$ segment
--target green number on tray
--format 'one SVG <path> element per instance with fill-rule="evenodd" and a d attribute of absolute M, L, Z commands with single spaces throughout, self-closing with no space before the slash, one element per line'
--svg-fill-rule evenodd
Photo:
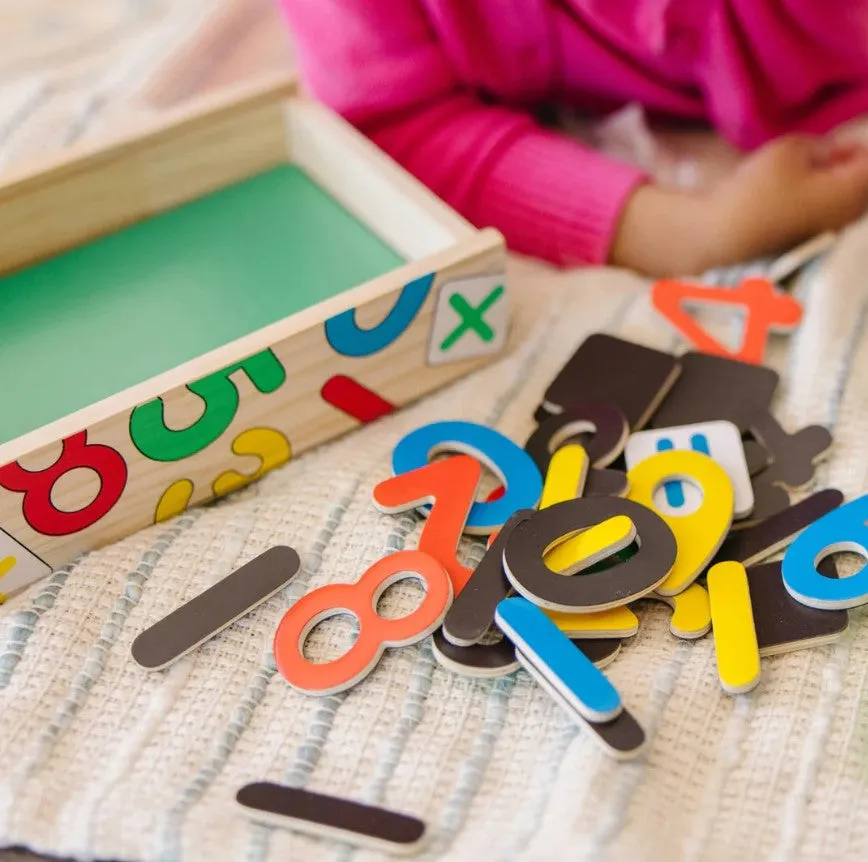
<path fill-rule="evenodd" d="M 271 350 L 266 350 L 188 385 L 188 389 L 202 399 L 204 408 L 200 417 L 188 427 L 176 430 L 166 426 L 164 415 L 164 403 L 161 397 L 133 409 L 130 419 L 130 435 L 134 444 L 143 455 L 154 461 L 171 462 L 182 460 L 202 450 L 219 438 L 228 428 L 235 416 L 239 405 L 239 392 L 229 375 L 243 370 L 258 391 L 265 394 L 273 392 L 281 386 L 286 378 L 285 370 Z"/>

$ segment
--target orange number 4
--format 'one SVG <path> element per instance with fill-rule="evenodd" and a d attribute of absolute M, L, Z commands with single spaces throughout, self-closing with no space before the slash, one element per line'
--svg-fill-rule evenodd
<path fill-rule="evenodd" d="M 652 286 L 651 298 L 654 306 L 698 351 L 755 364 L 763 362 L 769 332 L 790 332 L 801 322 L 802 308 L 798 301 L 784 292 L 777 290 L 769 280 L 762 278 L 748 278 L 735 288 L 713 287 L 670 280 L 660 280 Z M 708 333 L 684 308 L 684 302 L 723 304 L 743 307 L 746 311 L 743 342 L 737 351 L 732 351 Z"/>

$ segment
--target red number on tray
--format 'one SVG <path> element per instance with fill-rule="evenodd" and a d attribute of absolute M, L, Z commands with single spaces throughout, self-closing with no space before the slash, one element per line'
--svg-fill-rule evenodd
<path fill-rule="evenodd" d="M 108 445 L 87 443 L 87 432 L 83 431 L 64 439 L 60 456 L 52 465 L 41 471 L 26 470 L 16 462 L 0 468 L 0 486 L 10 491 L 24 494 L 22 509 L 26 521 L 35 532 L 50 536 L 64 536 L 74 534 L 91 526 L 107 514 L 120 499 L 127 482 L 127 466 L 121 455 Z M 100 486 L 96 496 L 85 505 L 75 511 L 64 511 L 55 507 L 51 499 L 51 493 L 57 481 L 71 471 L 82 468 L 91 470 L 99 476 Z"/>

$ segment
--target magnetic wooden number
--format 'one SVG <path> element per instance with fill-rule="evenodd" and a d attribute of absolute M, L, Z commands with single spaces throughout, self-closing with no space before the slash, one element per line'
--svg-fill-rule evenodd
<path fill-rule="evenodd" d="M 582 402 L 571 406 L 541 423 L 528 439 L 524 448 L 533 458 L 543 474 L 547 469 L 552 454 L 572 437 L 583 433 L 591 435 L 590 440 L 583 441 L 582 445 L 594 467 L 605 467 L 612 463 L 624 449 L 629 433 L 629 426 L 623 412 L 615 404 Z"/>
<path fill-rule="evenodd" d="M 758 684 L 761 671 L 759 651 L 746 572 L 743 566 L 736 562 L 723 562 L 712 567 L 708 575 L 708 587 L 716 657 L 721 687 L 730 694 L 737 694 L 749 691 Z"/>
<path fill-rule="evenodd" d="M 325 335 L 331 347 L 339 354 L 350 357 L 362 357 L 374 354 L 386 348 L 405 332 L 421 309 L 431 289 L 435 278 L 435 274 L 428 274 L 404 286 L 394 306 L 380 323 L 369 329 L 361 328 L 356 321 L 356 309 L 350 309 L 327 320 L 325 324 Z"/>
<path fill-rule="evenodd" d="M 393 451 L 392 466 L 396 476 L 422 467 L 435 455 L 446 452 L 460 452 L 476 458 L 497 474 L 506 488 L 506 495 L 493 502 L 476 502 L 472 504 L 465 528 L 466 533 L 486 535 L 500 528 L 517 509 L 535 507 L 540 499 L 542 488 L 542 475 L 531 457 L 515 443 L 494 429 L 473 422 L 445 421 L 430 424 L 417 429 L 403 438 Z"/>
<path fill-rule="evenodd" d="M 108 445 L 87 443 L 87 432 L 83 431 L 64 439 L 61 452 L 55 463 L 41 471 L 26 470 L 16 462 L 0 468 L 0 486 L 10 491 L 23 493 L 22 512 L 29 526 L 35 531 L 47 536 L 64 536 L 73 534 L 92 526 L 109 512 L 119 500 L 126 486 L 127 478 L 127 466 L 122 456 Z M 69 472 L 83 468 L 95 472 L 100 479 L 100 486 L 95 497 L 80 508 L 70 511 L 57 509 L 51 501 L 52 490 L 57 482 Z"/>
<path fill-rule="evenodd" d="M 626 516 L 616 516 L 558 544 L 546 552 L 545 559 L 546 565 L 554 571 L 567 575 L 586 569 L 602 559 L 625 548 L 635 539 L 636 531 L 631 521 Z M 590 464 L 589 458 L 583 447 L 576 444 L 569 444 L 557 450 L 549 462 L 539 506 L 541 510 L 582 496 Z"/>
<path fill-rule="evenodd" d="M 130 417 L 130 436 L 135 446 L 146 457 L 157 462 L 173 462 L 187 458 L 209 446 L 225 432 L 235 417 L 239 404 L 239 392 L 230 375 L 242 370 L 260 393 L 266 394 L 276 391 L 287 379 L 284 368 L 271 350 L 266 350 L 190 384 L 186 387 L 201 399 L 203 405 L 201 415 L 186 428 L 176 429 L 168 427 L 165 420 L 163 398 L 158 398 L 134 409 Z"/>
<path fill-rule="evenodd" d="M 658 599 L 668 605 L 673 611 L 670 621 L 670 632 L 676 637 L 690 640 L 700 638 L 707 634 L 711 627 L 711 611 L 707 592 L 699 583 L 693 583 L 684 591 L 672 596 L 665 596 L 654 593 L 649 594 L 648 598 Z"/>
<path fill-rule="evenodd" d="M 439 562 L 429 555 L 417 550 L 395 552 L 377 561 L 354 584 L 329 584 L 306 594 L 286 612 L 274 636 L 273 649 L 278 669 L 288 683 L 298 690 L 310 695 L 328 695 L 347 689 L 362 680 L 373 670 L 385 648 L 406 646 L 417 642 L 433 632 L 441 623 L 452 601 L 452 586 L 448 575 Z M 356 615 L 360 625 L 358 637 L 349 651 L 335 661 L 314 664 L 303 656 L 303 645 L 308 635 L 319 622 L 343 612 Z M 417 609 L 408 615 L 397 619 L 385 619 L 376 612 L 378 600 L 389 586 L 408 577 L 419 579 L 425 587 L 425 597 Z"/>
<path fill-rule="evenodd" d="M 564 501 L 582 496 L 590 464 L 587 454 L 582 446 L 571 444 L 558 449 L 551 457 L 547 465 L 547 470 L 539 507 L 543 509 Z"/>
<path fill-rule="evenodd" d="M 373 491 L 374 504 L 382 511 L 393 514 L 417 508 L 424 503 L 433 504 L 419 539 L 418 548 L 438 560 L 450 576 L 454 594 L 459 595 L 473 572 L 457 560 L 456 551 L 482 476 L 482 468 L 478 461 L 465 454 L 434 462 L 380 483 Z"/>
<path fill-rule="evenodd" d="M 561 633 L 537 606 L 523 598 L 513 597 L 502 600 L 497 606 L 496 619 L 498 625 L 520 653 L 526 657 L 572 705 L 585 720 L 592 722 L 605 722 L 616 718 L 623 708 L 619 693 L 601 671 Z"/>
<path fill-rule="evenodd" d="M 651 299 L 658 311 L 685 337 L 700 351 L 757 364 L 763 363 L 768 333 L 775 331 L 791 331 L 801 320 L 802 308 L 796 299 L 777 289 L 767 279 L 749 278 L 736 288 L 686 284 L 672 280 L 660 280 L 652 288 Z M 681 307 L 684 301 L 711 303 L 744 307 L 747 311 L 743 342 L 738 351 L 731 351 L 713 337 Z"/>
<path fill-rule="evenodd" d="M 570 500 L 540 511 L 529 520 L 515 526 L 504 550 L 504 566 L 508 579 L 522 596 L 549 610 L 580 613 L 605 610 L 627 604 L 655 589 L 669 574 L 675 562 L 677 551 L 675 537 L 669 526 L 651 509 L 630 500 L 598 497 Z M 638 534 L 639 550 L 628 559 L 600 572 L 586 572 L 575 577 L 567 577 L 549 568 L 544 557 L 547 551 L 564 537 L 616 517 L 626 515 Z"/>
<path fill-rule="evenodd" d="M 677 539 L 678 549 L 675 564 L 669 576 L 656 589 L 661 595 L 670 596 L 682 592 L 697 578 L 717 552 L 733 524 L 734 490 L 726 470 L 708 456 L 694 451 L 671 450 L 658 453 L 640 462 L 628 474 L 630 486 L 628 498 L 656 512 L 670 528 Z M 654 497 L 657 488 L 672 480 L 693 482 L 701 489 L 703 499 L 700 507 L 691 514 L 683 516 L 662 513 L 656 507 Z"/>
<path fill-rule="evenodd" d="M 803 604 L 814 608 L 829 609 L 853 608 L 868 603 L 868 565 L 849 577 L 831 578 L 823 575 L 816 569 L 824 558 L 838 552 L 852 552 L 868 559 L 868 495 L 864 495 L 830 512 L 814 523 L 797 537 L 784 556 L 782 566 L 782 574 L 785 587 L 791 596 Z"/>

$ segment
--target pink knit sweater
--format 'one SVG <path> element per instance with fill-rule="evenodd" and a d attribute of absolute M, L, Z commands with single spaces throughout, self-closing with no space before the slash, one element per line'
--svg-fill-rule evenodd
<path fill-rule="evenodd" d="M 312 93 L 339 112 L 474 224 L 499 228 L 512 249 L 565 265 L 605 262 L 626 199 L 644 178 L 638 170 L 603 156 L 540 126 L 532 111 L 551 101 L 605 112 L 636 100 L 654 114 L 709 121 L 734 145 L 750 149 L 786 131 L 823 132 L 868 109 L 868 2 L 864 0 L 280 0 L 294 38 L 301 71 Z"/>

